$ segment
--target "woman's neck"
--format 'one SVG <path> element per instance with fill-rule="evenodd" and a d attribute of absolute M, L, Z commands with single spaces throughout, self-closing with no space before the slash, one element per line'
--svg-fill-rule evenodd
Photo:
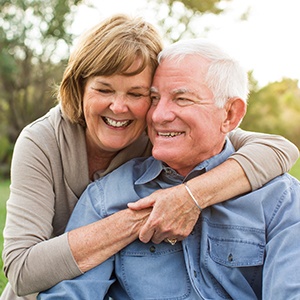
<path fill-rule="evenodd" d="M 90 180 L 93 180 L 93 176 L 96 171 L 102 170 L 106 170 L 114 157 L 116 156 L 117 152 L 112 152 L 104 150 L 98 147 L 98 148 L 90 142 L 88 138 L 86 138 L 87 155 L 88 159 L 89 176 Z"/>

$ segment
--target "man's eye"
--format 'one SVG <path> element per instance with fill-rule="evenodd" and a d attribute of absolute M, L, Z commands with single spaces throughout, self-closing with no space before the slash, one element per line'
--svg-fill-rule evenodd
<path fill-rule="evenodd" d="M 177 97 L 175 100 L 176 104 L 180 106 L 187 106 L 195 104 L 195 103 L 193 100 L 186 98 L 181 97 Z"/>
<path fill-rule="evenodd" d="M 152 106 L 153 105 L 157 105 L 159 101 L 159 97 L 157 96 L 152 96 L 150 97 L 151 101 Z"/>

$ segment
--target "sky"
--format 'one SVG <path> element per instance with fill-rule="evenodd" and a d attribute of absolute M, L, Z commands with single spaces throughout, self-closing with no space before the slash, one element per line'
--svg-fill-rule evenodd
<path fill-rule="evenodd" d="M 300 81 L 300 44 L 299 40 L 300 32 L 300 0 L 232 0 L 228 6 L 226 14 L 221 16 L 212 16 L 199 19 L 199 29 L 202 25 L 211 27 L 210 31 L 205 35 L 201 32 L 201 37 L 207 37 L 223 47 L 237 59 L 238 59 L 247 70 L 252 70 L 255 78 L 262 87 L 270 82 L 279 81 L 285 77 L 291 78 Z M 147 4 L 146 0 L 103 0 L 89 1 L 98 7 L 92 10 L 85 6 L 81 6 L 73 24 L 72 31 L 76 34 L 80 34 L 104 18 L 116 13 L 126 13 L 132 15 L 140 15 L 155 25 L 155 16 Z M 240 17 L 249 7 L 249 13 L 247 21 L 241 21 Z"/>

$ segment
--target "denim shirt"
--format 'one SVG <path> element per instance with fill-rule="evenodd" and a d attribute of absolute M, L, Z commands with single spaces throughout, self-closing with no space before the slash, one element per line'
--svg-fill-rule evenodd
<path fill-rule="evenodd" d="M 191 234 L 183 241 L 173 245 L 163 242 L 157 245 L 150 242 L 145 244 L 137 240 L 95 268 L 72 280 L 67 280 L 40 294 L 38 299 L 108 299 L 108 295 L 117 300 L 140 299 L 235 299 L 239 300 L 256 299 L 283 299 L 300 299 L 300 186 L 298 181 L 287 173 L 276 178 L 260 189 L 204 209 Z M 158 189 L 174 186 L 215 167 L 227 159 L 234 150 L 228 139 L 226 145 L 221 153 L 201 163 L 185 178 L 179 175 L 175 171 L 153 157 L 133 159 L 111 173 L 89 185 L 75 208 L 67 228 L 69 230 L 97 221 L 127 207 L 127 203 L 138 200 Z"/>

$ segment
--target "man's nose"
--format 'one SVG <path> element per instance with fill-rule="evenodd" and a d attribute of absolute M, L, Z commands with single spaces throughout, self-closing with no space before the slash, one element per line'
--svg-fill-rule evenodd
<path fill-rule="evenodd" d="M 174 109 L 173 109 L 174 104 L 173 102 L 163 98 L 161 98 L 157 105 L 153 108 L 152 117 L 152 121 L 157 123 L 170 122 L 174 120 L 175 116 Z"/>

